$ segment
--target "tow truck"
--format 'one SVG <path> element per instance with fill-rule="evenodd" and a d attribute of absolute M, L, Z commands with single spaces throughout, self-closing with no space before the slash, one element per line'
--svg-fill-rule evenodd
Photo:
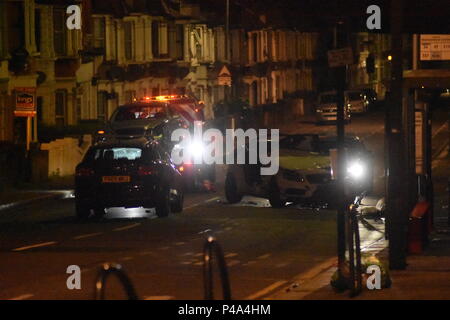
<path fill-rule="evenodd" d="M 186 95 L 164 95 L 166 96 L 145 97 L 128 104 L 124 105 L 118 107 L 111 116 L 104 129 L 98 131 L 93 141 L 100 142 L 105 142 L 112 139 L 117 140 L 126 140 L 143 138 L 159 140 L 166 149 L 169 155 L 176 144 L 171 141 L 171 133 L 178 128 L 182 128 L 193 130 L 193 126 L 196 121 L 204 122 L 204 103 Z M 204 182 L 214 182 L 215 178 L 215 169 L 213 165 L 195 165 L 191 163 L 184 163 L 177 166 L 184 179 L 185 185 L 188 189 L 203 189 L 206 185 L 206 189 L 210 189 L 211 183 Z"/>

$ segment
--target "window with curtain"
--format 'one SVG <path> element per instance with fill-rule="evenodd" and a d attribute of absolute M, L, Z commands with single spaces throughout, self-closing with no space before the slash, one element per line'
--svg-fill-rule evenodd
<path fill-rule="evenodd" d="M 124 23 L 124 36 L 125 56 L 126 60 L 133 60 L 133 51 L 134 53 L 133 46 L 133 28 L 134 24 L 132 21 L 128 21 Z"/>
<path fill-rule="evenodd" d="M 66 124 L 66 120 L 67 98 L 67 94 L 66 90 L 57 90 L 55 93 L 55 122 L 57 127 L 62 128 Z"/>
<path fill-rule="evenodd" d="M 53 22 L 54 44 L 54 49 L 56 54 L 63 56 L 67 54 L 66 39 L 66 21 L 65 12 L 61 9 L 54 9 L 53 16 Z"/>
<path fill-rule="evenodd" d="M 107 117 L 107 92 L 103 91 L 99 91 L 97 97 L 97 118 L 98 120 L 103 122 L 106 121 Z"/>
<path fill-rule="evenodd" d="M 104 17 L 100 17 L 98 18 L 94 18 L 93 24 L 94 26 L 93 37 L 94 35 L 94 47 L 97 48 L 105 48 L 106 44 L 105 39 L 106 41 L 106 34 L 105 19 Z"/>

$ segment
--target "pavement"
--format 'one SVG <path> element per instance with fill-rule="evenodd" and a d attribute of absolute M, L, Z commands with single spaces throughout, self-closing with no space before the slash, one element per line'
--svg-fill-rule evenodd
<path fill-rule="evenodd" d="M 389 271 L 392 283 L 390 288 L 373 289 L 369 290 L 365 282 L 367 278 L 363 278 L 363 290 L 357 297 L 350 297 L 349 291 L 338 292 L 330 285 L 330 281 L 337 268 L 336 258 L 331 259 L 296 277 L 284 287 L 265 298 L 269 300 L 446 300 L 450 299 L 450 224 L 447 223 L 450 212 L 448 208 L 449 200 L 447 185 L 450 169 L 450 161 L 448 150 L 444 148 L 435 160 L 436 163 L 434 167 L 435 195 L 434 229 L 429 236 L 429 243 L 420 254 L 410 254 L 407 259 L 407 269 Z M 389 241 L 383 238 L 366 246 L 362 245 L 362 253 L 374 256 L 388 266 L 388 250 Z"/>
<path fill-rule="evenodd" d="M 39 190 L 41 191 L 33 190 L 20 190 L 10 189 L 10 190 L 0 193 L 0 212 L 7 210 L 15 209 L 36 203 L 48 200 L 61 198 L 68 197 L 72 197 L 72 190 Z"/>

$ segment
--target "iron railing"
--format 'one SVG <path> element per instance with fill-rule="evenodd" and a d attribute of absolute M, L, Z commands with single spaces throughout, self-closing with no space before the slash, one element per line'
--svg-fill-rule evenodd
<path fill-rule="evenodd" d="M 348 246 L 349 250 L 350 288 L 350 296 L 353 297 L 361 293 L 362 289 L 362 273 L 361 258 L 360 237 L 358 219 L 358 214 L 357 210 L 359 206 L 361 201 L 364 197 L 364 194 L 360 195 L 362 196 L 356 197 L 354 203 L 350 206 L 350 210 L 348 212 Z"/>
<path fill-rule="evenodd" d="M 229 279 L 228 272 L 223 252 L 218 242 L 212 237 L 208 237 L 206 241 L 204 246 L 203 257 L 203 266 L 204 288 L 204 296 L 205 300 L 214 300 L 213 277 L 213 254 L 215 254 L 218 263 L 219 271 L 222 287 L 223 296 L 223 300 L 231 300 L 231 292 Z"/>
<path fill-rule="evenodd" d="M 117 276 L 125 290 L 129 300 L 138 300 L 138 298 L 133 285 L 131 281 L 125 272 L 122 268 L 120 264 L 110 263 L 106 263 L 100 268 L 95 285 L 95 300 L 105 300 L 105 287 L 106 281 L 111 274 L 113 274 Z"/>

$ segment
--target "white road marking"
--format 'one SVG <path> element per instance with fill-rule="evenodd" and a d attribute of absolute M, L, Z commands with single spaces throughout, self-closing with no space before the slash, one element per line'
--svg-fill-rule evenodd
<path fill-rule="evenodd" d="M 133 224 L 126 226 L 113 229 L 113 231 L 122 231 L 130 229 L 138 226 L 142 224 L 140 223 L 137 223 Z"/>
<path fill-rule="evenodd" d="M 272 291 L 283 285 L 287 283 L 287 281 L 285 280 L 280 280 L 257 292 L 245 298 L 245 300 L 255 300 L 259 299 L 263 296 L 266 295 Z"/>
<path fill-rule="evenodd" d="M 214 197 L 212 198 L 199 203 L 191 205 L 187 207 L 184 207 L 184 210 L 188 210 L 196 207 L 202 204 L 208 203 L 216 200 L 220 199 L 220 197 Z"/>
<path fill-rule="evenodd" d="M 256 258 L 259 260 L 266 259 L 270 257 L 272 255 L 269 253 L 262 255 Z"/>
<path fill-rule="evenodd" d="M 163 246 L 165 247 L 159 247 L 158 250 L 167 250 L 171 247 L 167 246 Z"/>
<path fill-rule="evenodd" d="M 250 261 L 249 261 L 246 263 L 242 265 L 245 266 L 251 265 L 256 263 L 257 261 L 252 260 Z"/>
<path fill-rule="evenodd" d="M 124 257 L 121 259 L 120 260 L 124 261 L 128 261 L 133 259 L 133 257 L 127 256 L 128 257 Z"/>
<path fill-rule="evenodd" d="M 223 230 L 228 231 L 229 231 L 233 229 L 232 227 L 227 227 Z"/>
<path fill-rule="evenodd" d="M 72 238 L 75 240 L 83 239 L 92 237 L 97 236 L 103 234 L 103 232 L 97 232 L 99 233 L 94 233 L 86 234 L 74 237 Z"/>
<path fill-rule="evenodd" d="M 274 266 L 277 268 L 282 268 L 290 264 L 288 263 L 280 263 Z"/>
<path fill-rule="evenodd" d="M 232 253 L 228 253 L 223 257 L 228 258 L 234 257 L 238 255 L 237 253 L 231 252 Z"/>
<path fill-rule="evenodd" d="M 25 300 L 30 298 L 34 296 L 33 294 L 24 294 L 10 299 L 8 300 Z"/>
<path fill-rule="evenodd" d="M 141 256 L 150 255 L 154 252 L 151 251 L 145 251 L 140 253 Z"/>
<path fill-rule="evenodd" d="M 230 267 L 240 264 L 240 261 L 238 260 L 232 260 L 226 264 L 228 265 L 226 266 Z"/>
<path fill-rule="evenodd" d="M 176 246 L 180 246 L 186 244 L 185 242 L 176 242 L 175 244 Z"/>
<path fill-rule="evenodd" d="M 190 261 L 184 261 L 179 264 L 185 265 L 189 265 L 194 263 Z"/>
<path fill-rule="evenodd" d="M 20 247 L 12 250 L 17 252 L 19 251 L 22 251 L 35 248 L 47 246 L 56 244 L 58 242 L 50 241 L 52 242 L 47 242 L 38 244 L 30 245 L 31 246 Z"/>
<path fill-rule="evenodd" d="M 144 300 L 171 300 L 175 298 L 174 296 L 167 296 L 164 295 L 160 296 L 148 296 L 144 297 Z"/>

